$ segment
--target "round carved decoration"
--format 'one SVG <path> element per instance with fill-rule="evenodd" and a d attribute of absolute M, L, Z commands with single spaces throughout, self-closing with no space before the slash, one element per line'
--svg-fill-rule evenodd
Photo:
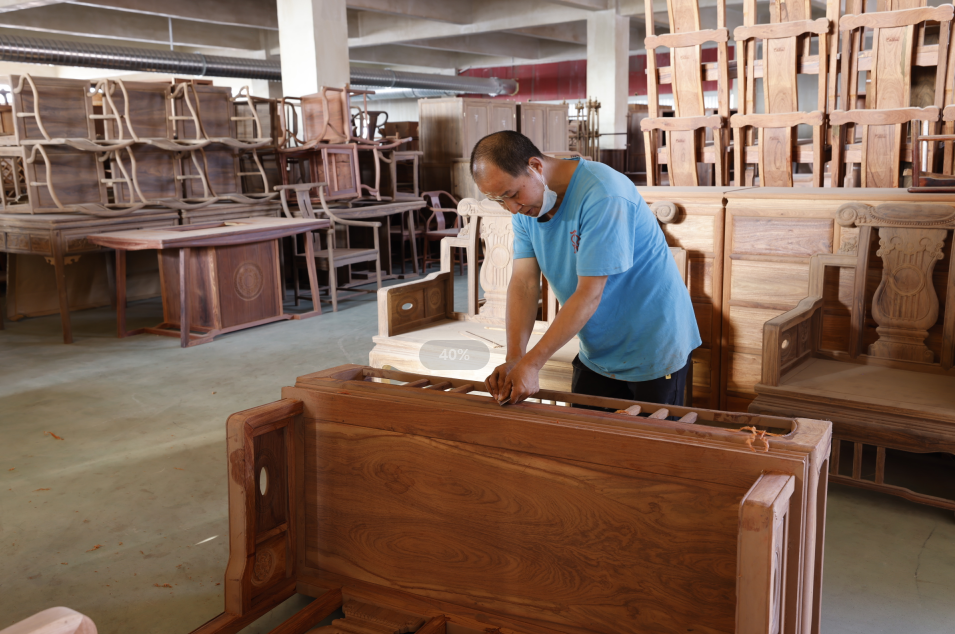
<path fill-rule="evenodd" d="M 441 304 L 443 300 L 443 297 L 439 289 L 434 288 L 429 290 L 428 298 L 429 304 L 431 308 L 438 308 Z"/>
<path fill-rule="evenodd" d="M 236 292 L 241 299 L 248 301 L 256 299 L 262 292 L 264 285 L 264 277 L 261 268 L 255 262 L 243 262 L 236 270 L 234 277 L 234 284 Z"/>
<path fill-rule="evenodd" d="M 920 292 L 925 286 L 925 277 L 922 271 L 915 266 L 910 264 L 903 264 L 892 271 L 887 277 L 889 283 L 895 292 L 904 297 L 913 296 Z"/>
<path fill-rule="evenodd" d="M 253 568 L 252 583 L 257 586 L 266 583 L 272 576 L 275 566 L 275 558 L 272 552 L 268 550 L 264 550 L 257 553 Z"/>
<path fill-rule="evenodd" d="M 510 263 L 511 257 L 510 251 L 506 247 L 499 245 L 494 245 L 491 250 L 486 259 L 495 267 L 501 269 L 505 268 Z"/>

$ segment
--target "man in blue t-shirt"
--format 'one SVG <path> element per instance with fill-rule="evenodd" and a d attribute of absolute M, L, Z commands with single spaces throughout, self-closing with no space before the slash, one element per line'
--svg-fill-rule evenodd
<path fill-rule="evenodd" d="M 604 164 L 581 160 L 562 160 L 544 156 L 525 135 L 506 130 L 482 138 L 471 153 L 471 173 L 480 191 L 512 213 L 514 260 L 507 295 L 506 324 L 507 360 L 485 380 L 490 393 L 500 402 L 517 403 L 539 391 L 539 371 L 546 361 L 577 334 L 581 349 L 573 364 L 572 391 L 579 393 L 682 406 L 691 353 L 701 342 L 689 294 L 654 215 L 628 178 Z M 526 350 L 538 310 L 541 272 L 562 306 L 550 327 L 533 349 Z"/>

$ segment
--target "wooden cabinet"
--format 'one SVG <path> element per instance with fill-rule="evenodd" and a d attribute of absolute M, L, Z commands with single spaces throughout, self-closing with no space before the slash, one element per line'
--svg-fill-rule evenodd
<path fill-rule="evenodd" d="M 560 152 L 568 150 L 568 106 L 564 104 L 550 104 L 527 102 L 518 105 L 519 115 L 519 131 L 530 139 L 543 152 Z"/>
<path fill-rule="evenodd" d="M 517 129 L 517 105 L 514 101 L 471 98 L 451 98 L 427 99 L 419 100 L 420 149 L 424 152 L 421 168 L 423 190 L 452 190 L 452 171 L 454 159 L 469 159 L 472 149 L 481 138 L 494 132 Z"/>

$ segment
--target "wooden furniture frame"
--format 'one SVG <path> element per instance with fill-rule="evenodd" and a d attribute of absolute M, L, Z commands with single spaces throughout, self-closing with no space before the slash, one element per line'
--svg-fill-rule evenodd
<path fill-rule="evenodd" d="M 369 610 L 397 610 L 426 623 L 418 633 L 503 631 L 517 634 L 675 632 L 687 631 L 806 634 L 818 632 L 826 499 L 826 466 L 831 434 L 830 423 L 671 407 L 669 412 L 687 423 L 633 416 L 640 408 L 663 415 L 654 404 L 541 391 L 540 402 L 501 407 L 474 382 L 354 366 L 342 366 L 298 378 L 295 386 L 283 389 L 282 400 L 232 415 L 228 422 L 230 557 L 225 576 L 225 612 L 194 631 L 198 634 L 233 634 L 297 592 L 317 598 L 274 631 L 303 634 L 349 600 L 370 604 Z M 567 407 L 574 403 L 610 408 L 611 414 Z"/>
<path fill-rule="evenodd" d="M 824 140 L 828 68 L 827 62 L 829 19 L 810 20 L 811 12 L 810 3 L 789 3 L 789 8 L 800 7 L 807 19 L 758 25 L 750 23 L 734 30 L 738 67 L 746 71 L 739 83 L 739 113 L 729 117 L 735 140 L 734 165 L 735 185 L 742 186 L 746 179 L 746 165 L 758 162 L 760 186 L 791 187 L 794 183 L 794 171 L 797 163 L 812 163 L 812 187 L 822 187 L 826 147 Z M 817 35 L 818 45 L 815 68 L 818 79 L 818 99 L 816 111 L 803 113 L 799 108 L 797 78 L 799 68 L 808 66 L 810 38 Z M 756 114 L 754 105 L 755 80 L 759 74 L 763 80 L 764 114 Z M 812 145 L 807 146 L 798 142 L 794 128 L 801 124 L 812 125 Z M 747 142 L 750 128 L 758 131 L 758 144 Z M 755 40 L 762 40 L 762 58 L 757 61 Z M 743 15 L 755 17 L 755 0 L 749 0 L 753 7 Z M 753 149 L 757 154 L 757 161 L 752 160 Z"/>
<path fill-rule="evenodd" d="M 950 204 L 886 203 L 876 206 L 850 202 L 839 209 L 837 220 L 842 227 L 859 228 L 857 255 L 815 255 L 812 260 L 809 295 L 794 309 L 764 324 L 762 376 L 751 411 L 761 413 L 801 412 L 811 414 L 823 411 L 832 419 L 835 442 L 830 476 L 833 481 L 896 495 L 914 501 L 955 511 L 955 500 L 921 493 L 885 482 L 886 448 L 916 453 L 937 452 L 955 453 L 955 414 L 949 404 L 955 381 L 955 266 L 944 272 L 934 270 L 955 227 L 955 207 Z M 852 301 L 848 329 L 848 351 L 831 349 L 832 336 L 824 333 L 825 312 L 850 271 L 851 286 L 845 289 Z M 853 443 L 851 476 L 841 474 L 839 470 L 840 442 Z M 874 478 L 863 477 L 864 447 L 875 447 Z M 882 269 L 877 278 L 873 274 L 874 255 L 881 256 Z M 945 296 L 944 315 L 939 312 L 938 286 Z"/>
<path fill-rule="evenodd" d="M 860 163 L 861 187 L 900 187 L 901 161 L 910 161 L 913 145 L 906 146 L 904 125 L 923 120 L 929 124 L 929 135 L 937 131 L 940 110 L 945 104 L 946 88 L 950 90 L 951 80 L 947 75 L 950 32 L 954 5 L 926 6 L 862 14 L 862 0 L 853 0 L 851 6 L 854 14 L 842 16 L 838 26 L 843 43 L 840 101 L 842 110 L 829 112 L 835 138 L 831 169 L 833 178 L 841 179 L 844 164 Z M 930 22 L 939 22 L 939 41 L 935 53 L 936 76 L 934 107 L 912 108 L 911 89 L 913 67 L 919 63 L 919 45 L 923 42 L 925 25 Z M 849 109 L 855 104 L 858 93 L 858 76 L 860 71 L 867 71 L 866 106 L 865 110 Z M 862 146 L 850 145 L 854 138 L 854 130 L 847 131 L 848 124 L 862 126 Z M 872 49 L 865 52 L 863 33 L 868 28 L 872 33 Z M 928 165 L 935 163 L 935 145 L 929 144 Z M 932 60 L 926 60 L 919 65 L 930 65 Z"/>
<path fill-rule="evenodd" d="M 722 0 L 717 1 L 717 29 L 701 31 L 698 0 L 667 0 L 670 34 L 655 36 L 652 0 L 645 0 L 648 91 L 649 116 L 639 123 L 644 132 L 647 155 L 647 185 L 658 185 L 658 164 L 667 164 L 670 186 L 699 186 L 698 163 L 713 163 L 715 170 L 715 185 L 728 185 L 729 163 L 725 153 L 731 151 L 724 124 L 729 116 L 729 88 L 731 80 L 728 63 L 728 45 L 729 33 L 726 27 L 726 3 Z M 715 78 L 718 83 L 718 114 L 707 116 L 704 106 L 703 81 L 708 79 L 701 52 L 701 45 L 709 42 L 717 43 L 718 58 Z M 672 84 L 675 118 L 661 118 L 659 110 L 658 84 Z M 657 71 L 656 52 L 657 48 L 669 48 L 671 52 L 671 67 Z M 703 129 L 712 129 L 714 145 L 707 147 L 704 143 Z M 661 129 L 668 136 L 665 149 L 658 141 Z"/>
<path fill-rule="evenodd" d="M 13 255 L 30 254 L 43 256 L 54 267 L 58 301 L 64 344 L 73 343 L 67 280 L 67 268 L 74 259 L 90 253 L 104 251 L 102 247 L 90 240 L 91 234 L 107 231 L 171 228 L 179 224 L 178 214 L 174 211 L 158 209 L 144 209 L 124 216 L 113 218 L 101 218 L 83 214 L 0 214 L 0 251 Z M 14 282 L 8 279 L 7 290 L 8 298 Z"/>
<path fill-rule="evenodd" d="M 440 262 L 442 257 L 434 258 L 429 257 L 430 246 L 431 242 L 440 242 L 445 238 L 456 238 L 462 229 L 462 220 L 456 209 L 460 201 L 446 191 L 430 191 L 423 194 L 426 200 L 431 201 L 427 208 L 432 212 L 424 224 L 422 262 L 422 271 L 427 271 L 429 262 L 436 261 Z M 454 207 L 442 207 L 441 200 L 442 195 L 451 201 Z M 455 251 L 454 258 L 459 263 L 461 274 L 464 275 L 464 260 L 458 258 Z M 453 225 L 448 228 L 446 214 L 453 214 L 454 220 Z M 452 242 L 452 248 L 459 246 Z M 478 263 L 475 259 L 472 264 L 477 265 Z M 436 227 L 432 231 L 432 224 Z"/>
<path fill-rule="evenodd" d="M 143 333 L 178 337 L 183 348 L 210 342 L 218 335 L 278 321 L 303 319 L 321 314 L 321 308 L 316 300 L 313 311 L 301 314 L 286 314 L 283 308 L 284 295 L 279 264 L 280 239 L 327 227 L 328 220 L 263 218 L 247 218 L 228 222 L 185 226 L 168 229 L 111 232 L 90 236 L 90 242 L 116 250 L 117 333 L 120 338 Z M 126 250 L 158 249 L 163 289 L 164 322 L 157 327 L 127 331 L 125 315 L 125 262 Z M 313 257 L 308 263 L 309 278 L 314 297 L 318 297 L 317 277 Z M 306 255 L 313 255 L 311 241 L 306 241 Z"/>

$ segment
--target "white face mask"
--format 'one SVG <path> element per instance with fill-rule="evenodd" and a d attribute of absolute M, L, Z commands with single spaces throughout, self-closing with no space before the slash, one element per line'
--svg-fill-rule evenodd
<path fill-rule="evenodd" d="M 532 169 L 544 186 L 544 193 L 542 202 L 538 217 L 545 215 L 553 209 L 557 199 L 557 193 L 549 188 L 544 178 L 542 173 Z"/>

